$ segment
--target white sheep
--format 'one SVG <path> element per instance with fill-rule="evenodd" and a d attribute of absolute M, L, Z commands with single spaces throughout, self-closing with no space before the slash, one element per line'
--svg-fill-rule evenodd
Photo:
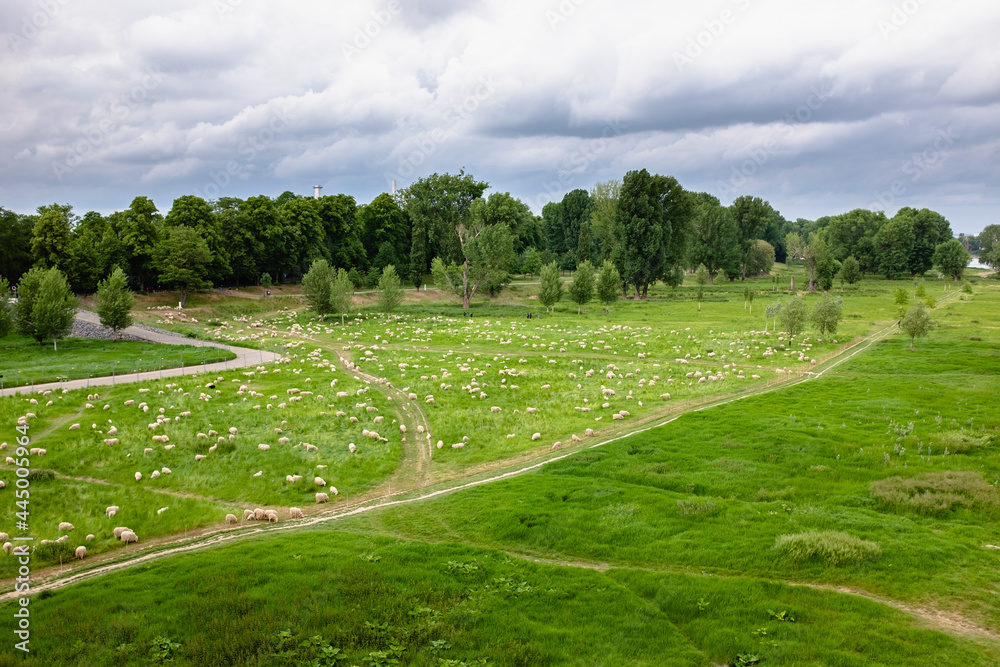
<path fill-rule="evenodd" d="M 129 543 L 138 543 L 138 538 L 136 533 L 130 530 L 125 530 L 127 531 L 123 532 L 120 538 L 122 542 Z"/>
<path fill-rule="evenodd" d="M 304 514 L 300 508 L 294 507 L 290 507 L 289 512 L 290 518 L 294 519 L 298 518 L 299 519 L 304 518 Z"/>
<path fill-rule="evenodd" d="M 254 519 L 258 521 L 265 519 L 265 510 L 256 507 L 253 511 Z"/>
<path fill-rule="evenodd" d="M 307 443 L 303 443 L 303 447 L 309 452 L 314 452 L 318 451 L 318 447 L 314 445 Z"/>
<path fill-rule="evenodd" d="M 85 541 L 93 541 L 95 538 L 96 537 L 92 534 L 88 534 L 85 539 L 87 540 Z"/>
<path fill-rule="evenodd" d="M 316 503 L 326 503 L 330 501 L 329 497 L 327 493 L 316 493 L 315 496 Z"/>
<path fill-rule="evenodd" d="M 57 543 L 61 544 L 65 544 L 68 542 L 69 536 L 65 535 L 54 541 Z"/>
<path fill-rule="evenodd" d="M 8 534 L 3 532 L 0 532 L 0 542 L 5 542 L 9 540 L 10 539 Z"/>
<path fill-rule="evenodd" d="M 196 455 L 195 457 L 196 461 L 200 461 L 206 458 L 208 458 L 204 455 Z"/>
<path fill-rule="evenodd" d="M 171 474 L 171 470 L 170 469 L 166 467 L 162 467 L 161 469 L 161 473 L 165 475 L 167 475 Z"/>
<path fill-rule="evenodd" d="M 537 432 L 531 436 L 531 440 L 534 441 L 541 439 L 541 434 Z"/>
<path fill-rule="evenodd" d="M 274 510 L 265 510 L 265 518 L 270 522 L 278 522 L 279 518 L 277 512 Z"/>
<path fill-rule="evenodd" d="M 4 542 L 2 546 L 2 550 L 6 553 L 9 554 L 13 551 L 13 546 L 11 542 Z"/>
<path fill-rule="evenodd" d="M 422 425 L 418 425 L 417 430 L 419 434 L 423 434 L 425 430 L 423 426 Z"/>
<path fill-rule="evenodd" d="M 156 513 L 158 514 L 156 515 L 161 515 L 161 514 L 169 509 L 169 507 L 162 507 L 164 508 L 159 508 Z"/>
<path fill-rule="evenodd" d="M 257 448 L 261 451 L 268 451 L 270 448 L 270 446 L 266 444 L 259 444 Z"/>
<path fill-rule="evenodd" d="M 138 482 L 141 481 L 142 477 L 142 476 L 141 472 L 136 472 L 134 476 L 136 481 Z"/>
<path fill-rule="evenodd" d="M 259 471 L 253 475 L 254 478 L 258 478 L 262 476 L 262 471 Z"/>
<path fill-rule="evenodd" d="M 84 546 L 78 546 L 75 551 L 75 558 L 83 560 L 86 556 L 87 552 L 87 548 Z"/>
<path fill-rule="evenodd" d="M 105 512 L 107 517 L 108 516 L 113 516 L 113 513 L 115 513 L 121 508 L 118 506 L 108 506 Z"/>
<path fill-rule="evenodd" d="M 214 453 L 216 450 L 218 445 L 216 444 L 215 444 L 208 449 L 208 453 Z"/>
<path fill-rule="evenodd" d="M 159 478 L 161 474 L 159 470 L 155 470 L 150 474 L 151 479 L 155 479 Z"/>
<path fill-rule="evenodd" d="M 326 482 L 322 478 L 318 476 L 314 478 L 314 484 L 318 486 L 326 486 Z"/>
<path fill-rule="evenodd" d="M 404 425 L 400 425 L 399 428 L 400 432 L 404 434 L 407 432 L 406 426 Z"/>
<path fill-rule="evenodd" d="M 113 531 L 114 537 L 119 540 L 121 536 L 125 531 L 129 531 L 130 529 L 126 527 L 115 527 Z"/>
<path fill-rule="evenodd" d="M 238 523 L 238 520 L 236 516 L 232 514 L 227 514 L 225 518 L 226 523 L 229 524 L 234 524 Z"/>
<path fill-rule="evenodd" d="M 254 511 L 250 509 L 245 509 L 243 515 L 244 513 L 244 520 L 254 520 Z"/>
<path fill-rule="evenodd" d="M 76 424 L 72 424 L 69 428 L 69 430 L 79 430 L 80 428 L 80 424 L 78 423 L 74 423 Z"/>
<path fill-rule="evenodd" d="M 351 454 L 354 454 L 356 451 L 356 445 L 353 443 L 349 443 L 348 447 Z"/>
<path fill-rule="evenodd" d="M 229 429 L 229 433 L 232 435 L 236 435 L 238 433 L 238 429 L 235 427 L 230 427 Z"/>

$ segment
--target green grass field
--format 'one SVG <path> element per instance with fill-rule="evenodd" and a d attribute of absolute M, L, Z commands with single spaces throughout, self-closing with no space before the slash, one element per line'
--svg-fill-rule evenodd
<path fill-rule="evenodd" d="M 5 387 L 25 386 L 85 378 L 118 375 L 184 366 L 191 366 L 232 360 L 237 355 L 221 349 L 186 346 L 170 346 L 147 342 L 129 341 L 110 342 L 95 339 L 69 338 L 58 341 L 58 350 L 53 350 L 51 344 L 40 345 L 33 339 L 12 334 L 0 341 L 0 372 Z"/>
<path fill-rule="evenodd" d="M 621 301 L 609 315 L 592 303 L 581 316 L 565 302 L 550 316 L 528 319 L 530 284 L 466 317 L 454 304 L 414 299 L 390 320 L 364 309 L 342 326 L 336 317 L 320 323 L 302 311 L 267 312 L 214 325 L 217 336 L 253 335 L 285 345 L 286 363 L 208 378 L 117 387 L 89 401 L 85 392 L 0 400 L 0 439 L 13 440 L 16 418 L 32 410 L 31 433 L 47 451 L 32 487 L 32 525 L 38 538 L 54 538 L 59 520 L 96 535 L 94 553 L 122 549 L 108 533 L 117 524 L 165 541 L 187 529 L 219 525 L 225 513 L 243 506 L 302 506 L 312 503 L 312 474 L 360 497 L 392 480 L 401 489 L 438 488 L 569 453 L 533 471 L 455 492 L 163 559 L 36 597 L 32 605 L 39 664 L 149 664 L 156 649 L 178 664 L 329 665 L 992 665 L 1000 661 L 1000 523 L 1000 420 L 992 406 L 1000 386 L 1000 290 L 990 281 L 977 281 L 970 295 L 946 281 L 926 280 L 927 292 L 937 297 L 936 328 L 909 351 L 909 338 L 885 328 L 897 318 L 892 293 L 907 282 L 867 281 L 843 292 L 845 320 L 822 343 L 812 329 L 792 341 L 764 321 L 765 306 L 787 296 L 761 278 L 751 314 L 738 284 L 710 287 L 699 313 L 692 289 L 657 289 L 646 302 Z M 425 414 L 432 459 L 417 457 L 424 436 L 401 438 L 397 423 L 419 424 Z M 10 480 L 0 495 L 0 530 L 15 534 Z M 825 360 L 879 331 L 872 345 L 833 366 Z M 39 567 L 68 558 L 72 544 L 36 552 Z M 0 556 L 0 576 L 13 576 L 14 560 Z M 108 503 L 124 507 L 113 520 L 102 515 Z M 363 437 L 362 428 L 379 430 L 386 443 Z M 145 473 L 164 466 L 172 472 L 153 480 Z M 360 373 L 389 381 L 398 394 Z M 173 450 L 150 439 L 165 433 Z M 120 443 L 105 445 L 112 424 Z M 0 478 L 13 479 L 11 466 L 0 466 Z M 304 482 L 286 483 L 285 474 L 302 474 Z M 635 429 L 642 433 L 599 444 Z"/>

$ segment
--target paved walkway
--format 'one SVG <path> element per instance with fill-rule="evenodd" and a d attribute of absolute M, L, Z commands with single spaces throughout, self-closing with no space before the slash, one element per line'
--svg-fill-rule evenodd
<path fill-rule="evenodd" d="M 48 390 L 73 389 L 157 380 L 162 378 L 188 376 L 209 372 L 213 373 L 262 364 L 270 363 L 278 359 L 280 355 L 266 351 L 232 346 L 215 342 L 188 338 L 179 334 L 163 333 L 132 326 L 123 330 L 124 333 L 152 342 L 171 345 L 186 345 L 194 347 L 216 347 L 236 354 L 236 359 L 208 364 L 197 364 L 189 366 L 111 376 L 100 377 L 31 385 L 0 390 L 0 397 L 18 394 L 25 394 Z M 92 324 L 100 324 L 97 314 L 89 311 L 78 310 L 76 316 L 78 320 Z"/>

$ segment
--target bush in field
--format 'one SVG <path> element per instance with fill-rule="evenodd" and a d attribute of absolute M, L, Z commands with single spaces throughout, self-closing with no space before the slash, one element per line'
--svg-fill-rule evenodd
<path fill-rule="evenodd" d="M 377 295 L 376 299 L 379 309 L 389 315 L 402 302 L 404 294 L 400 279 L 393 265 L 388 265 L 383 270 L 377 286 Z"/>
<path fill-rule="evenodd" d="M 541 268 L 541 284 L 538 298 L 540 303 L 546 307 L 546 312 L 561 299 L 563 291 L 563 286 L 559 274 L 559 268 L 555 261 Z"/>
<path fill-rule="evenodd" d="M 604 305 L 606 313 L 609 313 L 610 305 L 617 301 L 621 292 L 621 278 L 619 272 L 612 262 L 606 260 L 599 271 L 597 277 L 597 283 L 596 287 L 598 298 Z"/>
<path fill-rule="evenodd" d="M 842 281 L 852 285 L 858 282 L 861 278 L 860 265 L 857 259 L 853 256 L 849 256 L 844 261 L 841 267 L 840 274 Z"/>
<path fill-rule="evenodd" d="M 97 311 L 102 325 L 112 329 L 116 341 L 119 331 L 132 325 L 130 312 L 134 304 L 134 298 L 128 287 L 126 275 L 122 269 L 116 267 L 109 277 L 98 284 L 97 295 Z"/>
<path fill-rule="evenodd" d="M 881 555 L 881 548 L 877 543 L 860 539 L 840 531 L 811 531 L 802 533 L 782 535 L 777 538 L 774 548 L 782 553 L 794 563 L 816 559 L 828 565 L 854 564 L 877 558 Z"/>
<path fill-rule="evenodd" d="M 928 334 L 933 325 L 928 308 L 923 304 L 917 304 L 906 312 L 899 325 L 902 331 L 911 338 L 910 349 L 912 352 L 914 343 L 915 337 L 923 337 Z"/>
<path fill-rule="evenodd" d="M 837 329 L 842 318 L 843 310 L 843 302 L 842 298 L 834 298 L 826 292 L 820 302 L 816 304 L 811 314 L 811 319 L 814 325 L 820 331 L 821 341 L 826 333 L 836 333 Z"/>
<path fill-rule="evenodd" d="M 805 327 L 807 314 L 807 307 L 802 297 L 794 297 L 786 304 L 782 306 L 778 314 L 778 318 L 783 329 L 791 338 L 803 332 Z"/>
<path fill-rule="evenodd" d="M 912 478 L 893 477 L 873 482 L 870 486 L 870 492 L 874 498 L 897 508 L 913 510 L 923 514 L 941 514 L 946 513 L 958 507 L 965 507 L 970 509 L 1000 506 L 1000 494 L 996 488 L 987 482 L 977 473 L 969 471 L 949 471 L 940 473 L 928 473 Z"/>
<path fill-rule="evenodd" d="M 302 285 L 305 298 L 309 308 L 317 313 L 321 318 L 332 311 L 331 306 L 331 288 L 336 274 L 325 259 L 317 259 L 312 264 L 309 270 L 302 278 Z"/>
<path fill-rule="evenodd" d="M 580 314 L 583 306 L 593 298 L 595 287 L 595 275 L 594 270 L 590 262 L 585 260 L 578 265 L 574 278 L 569 288 L 569 295 L 572 301 L 578 305 L 578 314 Z"/>

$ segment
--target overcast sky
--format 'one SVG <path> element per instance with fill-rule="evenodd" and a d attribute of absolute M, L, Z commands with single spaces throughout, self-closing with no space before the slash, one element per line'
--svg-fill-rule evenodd
<path fill-rule="evenodd" d="M 51 202 L 72 203 L 77 212 L 121 210 L 137 195 L 150 195 L 164 213 L 178 195 L 227 196 L 310 194 L 314 183 L 366 203 L 397 179 L 399 188 L 426 174 L 462 169 L 527 202 L 537 212 L 548 201 L 640 168 L 677 177 L 687 189 L 709 191 L 727 204 L 741 194 L 760 195 L 790 219 L 819 217 L 858 208 L 930 207 L 947 216 L 956 232 L 975 233 L 1000 219 L 1000 7 L 998 0 L 736 0 L 665 2 L 622 0 L 355 0 L 348 2 L 237 0 L 3 0 L 0 10 L 4 41 L 0 48 L 0 206 L 25 213 Z"/>

